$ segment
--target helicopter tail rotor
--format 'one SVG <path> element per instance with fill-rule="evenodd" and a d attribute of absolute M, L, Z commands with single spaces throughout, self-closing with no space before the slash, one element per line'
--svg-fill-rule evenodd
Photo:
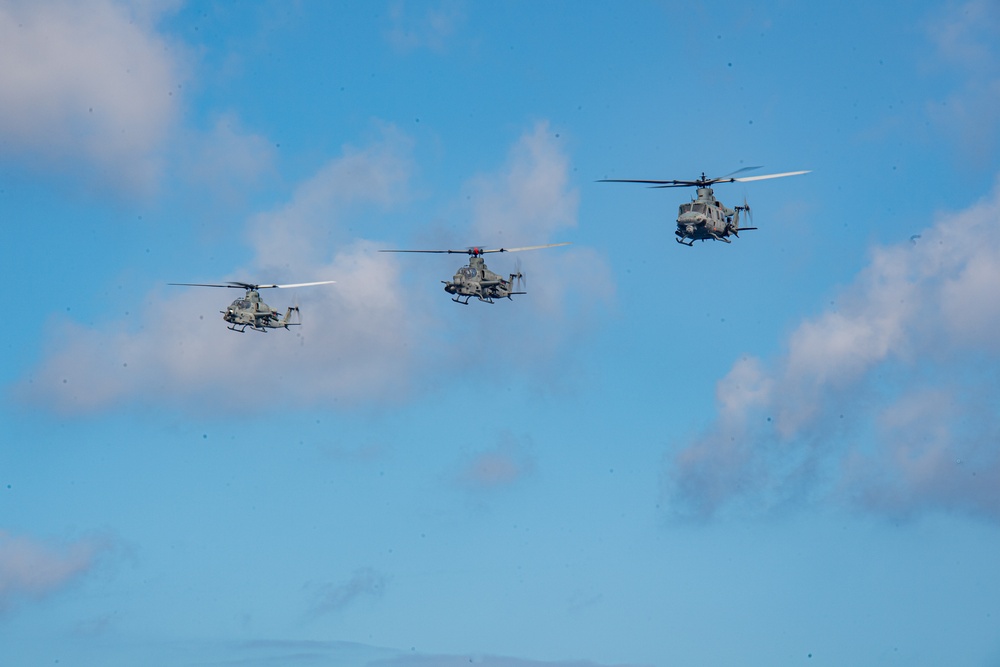
<path fill-rule="evenodd" d="M 526 288 L 526 280 L 522 271 L 520 258 L 515 263 L 515 272 L 509 275 L 509 279 L 511 284 L 512 290 L 511 294 L 519 293 L 523 293 Z"/>
<path fill-rule="evenodd" d="M 744 193 L 744 200 L 742 205 L 737 205 L 735 208 L 737 215 L 733 222 L 731 231 L 738 239 L 739 235 L 738 232 L 745 230 L 753 230 L 758 229 L 753 226 L 752 210 L 748 203 L 746 195 Z M 743 212 L 746 220 L 749 221 L 751 226 L 742 227 L 740 226 L 739 213 Z"/>
<path fill-rule="evenodd" d="M 280 326 L 287 328 L 291 326 L 301 325 L 301 317 L 299 308 L 296 304 L 295 306 L 289 306 L 283 318 L 280 322 Z M 292 321 L 292 317 L 294 311 L 296 321 Z"/>
<path fill-rule="evenodd" d="M 746 217 L 748 222 L 753 226 L 753 213 L 751 208 L 748 203 L 746 195 L 744 195 L 744 208 Z"/>

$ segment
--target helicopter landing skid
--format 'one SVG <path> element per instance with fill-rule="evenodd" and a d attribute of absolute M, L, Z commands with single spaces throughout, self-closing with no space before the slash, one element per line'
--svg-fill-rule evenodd
<path fill-rule="evenodd" d="M 228 329 L 241 333 L 244 333 L 248 326 L 251 330 L 263 333 L 267 333 L 267 327 L 259 327 L 248 323 L 246 324 L 242 324 L 238 329 L 235 324 L 228 327 Z"/>
<path fill-rule="evenodd" d="M 463 305 L 469 305 L 469 299 L 472 297 L 468 296 L 465 296 L 465 300 L 464 301 L 460 300 L 460 297 L 456 296 L 457 297 L 453 297 L 452 301 L 459 303 Z"/>
<path fill-rule="evenodd" d="M 686 242 L 684 241 L 680 238 L 675 238 L 675 241 L 680 244 L 685 245 L 689 247 L 693 247 L 693 240 L 695 239 L 690 239 L 692 240 Z"/>

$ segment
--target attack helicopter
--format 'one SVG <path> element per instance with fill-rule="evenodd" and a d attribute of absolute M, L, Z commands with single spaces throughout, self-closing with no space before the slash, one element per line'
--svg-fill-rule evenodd
<path fill-rule="evenodd" d="M 701 178 L 693 180 L 649 180 L 627 179 L 602 179 L 597 182 L 617 182 L 649 184 L 653 188 L 697 187 L 697 198 L 691 202 L 680 205 L 675 233 L 677 243 L 692 247 L 695 240 L 714 240 L 731 243 L 729 236 L 739 237 L 739 231 L 757 230 L 756 226 L 740 227 L 740 214 L 744 213 L 750 219 L 750 208 L 745 198 L 743 205 L 728 208 L 715 198 L 713 189 L 709 186 L 717 183 L 746 182 L 798 175 L 809 173 L 809 170 L 754 176 L 732 177 L 736 174 L 761 168 L 758 166 L 743 168 L 725 176 L 707 179 L 703 171 Z"/>
<path fill-rule="evenodd" d="M 380 252 L 452 254 L 469 254 L 469 265 L 459 267 L 451 281 L 442 281 L 445 291 L 453 295 L 452 300 L 467 306 L 470 299 L 474 296 L 484 303 L 494 303 L 494 299 L 509 298 L 517 294 L 526 294 L 522 289 L 524 277 L 519 268 L 506 279 L 487 268 L 483 255 L 487 253 L 508 252 L 515 252 L 569 245 L 569 242 L 524 247 L 487 249 L 479 247 L 470 247 L 463 250 L 380 250 Z"/>
<path fill-rule="evenodd" d="M 227 309 L 221 312 L 230 329 L 242 333 L 249 327 L 253 330 L 266 333 L 268 329 L 287 329 L 291 326 L 301 325 L 301 321 L 291 321 L 293 311 L 298 317 L 299 313 L 298 305 L 288 307 L 284 316 L 279 318 L 279 312 L 273 309 L 261 300 L 258 290 L 272 288 L 290 288 L 331 284 L 336 281 L 325 281 L 291 284 L 278 284 L 262 285 L 233 281 L 221 284 L 169 283 L 169 285 L 245 289 L 245 296 L 234 300 Z"/>

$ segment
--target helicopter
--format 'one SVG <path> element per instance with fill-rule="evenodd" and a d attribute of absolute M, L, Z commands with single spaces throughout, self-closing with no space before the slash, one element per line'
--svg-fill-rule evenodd
<path fill-rule="evenodd" d="M 463 250 L 381 250 L 379 252 L 469 254 L 469 265 L 459 267 L 451 281 L 443 281 L 445 291 L 453 295 L 452 301 L 468 306 L 470 298 L 475 297 L 486 303 L 494 303 L 494 299 L 509 298 L 516 294 L 527 294 L 521 288 L 525 279 L 519 268 L 506 279 L 487 269 L 483 255 L 487 253 L 524 251 L 569 245 L 569 242 L 514 248 L 487 249 L 479 247 L 470 247 Z"/>
<path fill-rule="evenodd" d="M 290 306 L 279 320 L 279 312 L 273 309 L 261 300 L 258 290 L 272 288 L 290 288 L 330 284 L 336 281 L 325 281 L 291 284 L 278 284 L 262 285 L 233 281 L 221 284 L 167 283 L 171 285 L 242 289 L 246 291 L 244 297 L 234 300 L 227 309 L 221 312 L 230 329 L 242 333 L 249 327 L 253 330 L 266 333 L 268 329 L 274 329 L 300 325 L 301 321 L 291 322 L 292 312 L 299 316 L 299 306 Z"/>
<path fill-rule="evenodd" d="M 597 182 L 618 182 L 650 184 L 652 188 L 697 187 L 697 198 L 691 202 L 680 205 L 675 233 L 677 243 L 692 247 L 695 240 L 714 240 L 731 243 L 729 236 L 739 237 L 739 231 L 757 230 L 757 227 L 740 227 L 740 213 L 744 213 L 750 219 L 750 208 L 745 199 L 743 205 L 728 208 L 715 198 L 713 190 L 710 186 L 716 183 L 746 182 L 805 174 L 810 171 L 799 171 L 733 178 L 735 174 L 760 168 L 760 166 L 742 168 L 723 177 L 707 178 L 703 172 L 700 179 L 692 180 L 648 180 L 626 179 L 602 179 Z"/>

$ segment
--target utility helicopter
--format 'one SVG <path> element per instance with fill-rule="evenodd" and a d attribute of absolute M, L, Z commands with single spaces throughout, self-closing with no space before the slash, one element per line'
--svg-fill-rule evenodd
<path fill-rule="evenodd" d="M 509 298 L 516 294 L 527 294 L 522 290 L 524 277 L 519 268 L 506 279 L 488 269 L 483 255 L 487 253 L 508 252 L 515 252 L 569 245 L 569 242 L 514 248 L 487 249 L 479 247 L 472 247 L 462 250 L 380 250 L 380 252 L 452 254 L 469 254 L 469 265 L 459 267 L 451 281 L 443 281 L 445 291 L 453 295 L 452 301 L 468 305 L 470 298 L 475 297 L 485 303 L 494 303 L 494 299 Z"/>
<path fill-rule="evenodd" d="M 700 179 L 692 180 L 649 180 L 627 179 L 602 179 L 597 182 L 617 182 L 649 184 L 653 188 L 697 187 L 697 198 L 691 202 L 680 205 L 675 233 L 677 242 L 692 247 L 695 240 L 715 240 L 730 243 L 729 235 L 739 238 L 739 231 L 756 230 L 756 226 L 740 227 L 740 213 L 746 214 L 747 218 L 751 218 L 750 209 L 745 198 L 743 205 L 728 208 L 715 198 L 713 190 L 710 186 L 717 183 L 746 182 L 798 175 L 809 173 L 807 170 L 755 176 L 733 177 L 735 174 L 761 168 L 758 166 L 743 168 L 723 177 L 707 178 L 703 172 Z"/>
<path fill-rule="evenodd" d="M 325 281 L 291 284 L 280 284 L 261 285 L 232 281 L 227 283 L 219 284 L 171 283 L 169 285 L 243 289 L 246 291 L 244 297 L 234 300 L 227 309 L 221 312 L 230 329 L 242 333 L 249 327 L 253 330 L 266 333 L 268 329 L 284 329 L 301 324 L 298 305 L 288 307 L 283 317 L 261 300 L 258 290 L 272 288 L 291 288 L 330 284 L 336 281 Z M 291 321 L 293 311 L 300 320 L 295 322 Z"/>

